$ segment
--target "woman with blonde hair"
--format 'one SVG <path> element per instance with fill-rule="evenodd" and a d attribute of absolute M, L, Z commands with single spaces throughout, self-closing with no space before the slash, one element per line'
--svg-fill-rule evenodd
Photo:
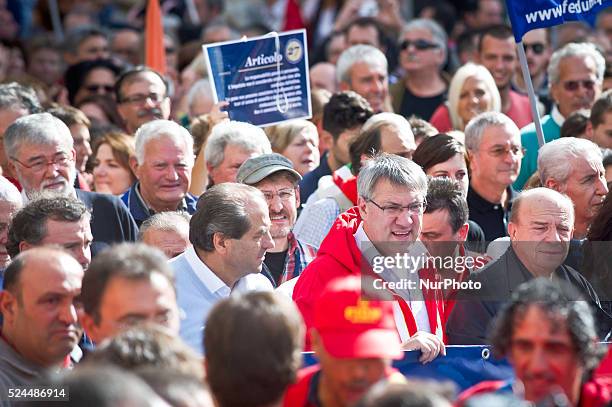
<path fill-rule="evenodd" d="M 130 188 L 130 186 L 136 182 L 136 178 L 129 164 L 129 158 L 135 154 L 135 149 L 133 137 L 121 132 L 110 132 L 97 139 L 93 148 L 93 167 L 94 189 L 96 192 L 117 195 L 121 195 Z"/>
<path fill-rule="evenodd" d="M 434 113 L 429 122 L 441 132 L 447 132 L 453 130 L 459 130 L 463 131 L 469 120 L 481 113 L 491 111 L 501 112 L 501 98 L 492 75 L 484 66 L 472 63 L 468 63 L 457 70 L 450 83 L 447 102 L 441 105 Z"/>
<path fill-rule="evenodd" d="M 297 119 L 266 128 L 265 130 L 271 144 L 273 151 L 283 155 L 289 159 L 293 164 L 295 170 L 302 175 L 306 174 L 319 166 L 320 158 L 318 147 L 319 143 L 319 137 L 316 126 L 307 120 Z"/>

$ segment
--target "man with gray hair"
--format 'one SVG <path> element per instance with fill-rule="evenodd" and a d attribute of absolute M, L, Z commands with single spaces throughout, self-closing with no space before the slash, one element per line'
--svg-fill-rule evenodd
<path fill-rule="evenodd" d="M 8 232 L 9 226 L 14 215 L 22 207 L 22 199 L 18 190 L 9 180 L 2 176 L 0 176 L 0 287 L 2 282 L 2 277 L 4 269 L 10 264 L 11 258 L 9 255 L 6 247 L 8 238 Z"/>
<path fill-rule="evenodd" d="M 299 276 L 302 271 L 315 256 L 316 250 L 312 247 L 300 241 L 292 232 L 297 216 L 297 209 L 300 203 L 300 192 L 298 184 L 302 178 L 294 168 L 290 160 L 280 154 L 272 153 L 248 159 L 240 168 L 237 177 L 238 182 L 256 187 L 263 193 L 266 199 L 272 224 L 270 232 L 276 246 L 267 252 L 263 266 L 264 270 L 263 274 L 270 279 L 275 288 L 287 281 Z"/>
<path fill-rule="evenodd" d="M 135 157 L 130 157 L 130 165 L 138 181 L 120 197 L 128 208 L 138 226 L 155 213 L 166 211 L 185 211 L 191 214 L 195 212 L 196 198 L 188 193 L 191 180 L 191 172 L 194 164 L 193 143 L 193 138 L 185 128 L 172 121 L 159 119 L 143 124 L 137 131 L 135 137 Z"/>
<path fill-rule="evenodd" d="M 185 212 L 172 212 L 168 211 L 155 214 L 143 222 L 139 229 L 138 240 L 148 245 L 162 250 L 169 259 L 176 257 L 185 251 L 191 244 L 189 241 L 189 228 L 190 216 Z"/>
<path fill-rule="evenodd" d="M 507 235 L 507 223 L 514 195 L 511 185 L 516 178 L 520 169 L 520 162 L 523 152 L 520 139 L 520 131 L 516 125 L 508 116 L 498 112 L 487 112 L 474 117 L 467 125 L 465 131 L 465 142 L 468 154 L 471 175 L 467 198 L 470 219 L 478 224 L 484 230 L 486 241 L 491 241 L 495 239 Z"/>
<path fill-rule="evenodd" d="M 336 74 L 339 90 L 343 91 L 352 90 L 364 97 L 369 103 L 374 112 L 391 111 L 388 92 L 388 64 L 385 55 L 378 49 L 370 45 L 355 45 L 342 52 L 338 60 Z"/>
<path fill-rule="evenodd" d="M 18 118 L 29 114 L 42 112 L 42 107 L 33 89 L 21 85 L 15 82 L 4 84 L 0 84 L 0 166 L 5 177 L 19 188 L 20 186 L 13 169 L 9 164 L 7 156 L 4 149 L 3 140 L 6 129 Z"/>
<path fill-rule="evenodd" d="M 447 324 L 447 332 L 450 344 L 472 345 L 486 343 L 489 326 L 503 306 L 509 301 L 512 293 L 524 282 L 538 278 L 566 281 L 578 289 L 582 295 L 590 301 L 598 317 L 600 332 L 603 338 L 610 329 L 610 319 L 601 308 L 598 297 L 590 283 L 579 272 L 564 264 L 573 230 L 574 218 L 574 210 L 572 202 L 568 197 L 548 188 L 535 188 L 523 192 L 515 200 L 511 218 L 508 227 L 511 245 L 501 257 L 475 272 L 469 277 L 475 290 L 464 290 L 460 292 Z"/>
<path fill-rule="evenodd" d="M 542 186 L 553 189 L 567 195 L 574 203 L 575 215 L 573 227 L 574 231 L 573 239 L 581 239 L 585 238 L 591 222 L 601 207 L 608 190 L 605 175 L 605 170 L 602 162 L 603 158 L 601 151 L 595 143 L 585 139 L 569 137 L 552 141 L 544 145 L 540 150 L 538 156 L 538 171 Z"/>
<path fill-rule="evenodd" d="M 313 309 L 327 283 L 339 277 L 351 275 L 375 275 L 374 289 L 387 291 L 385 283 L 400 283 L 410 279 L 411 283 L 404 288 L 391 291 L 396 301 L 396 324 L 405 349 L 420 349 L 423 353 L 422 361 L 430 361 L 444 351 L 443 339 L 444 334 L 441 322 L 444 318 L 443 303 L 435 293 L 420 289 L 418 281 L 433 278 L 436 271 L 417 264 L 413 267 L 397 264 L 393 266 L 387 262 L 383 268 L 379 260 L 392 260 L 396 256 L 408 255 L 413 260 L 425 255 L 426 251 L 419 239 L 427 189 L 427 179 L 422 169 L 408 158 L 382 153 L 366 163 L 361 170 L 357 181 L 358 205 L 340 215 L 321 245 L 316 257 L 299 277 L 293 292 L 293 298 L 301 311 L 308 329 L 314 324 Z"/>
<path fill-rule="evenodd" d="M 310 196 L 306 205 L 296 223 L 294 231 L 299 240 L 318 249 L 338 216 L 343 212 L 357 204 L 357 196 L 356 192 L 357 178 L 362 163 L 381 152 L 402 156 L 407 158 L 411 158 L 416 146 L 410 124 L 403 116 L 388 112 L 384 112 L 373 115 L 365 122 L 359 133 L 349 144 L 350 161 L 344 166 L 333 172 L 328 181 L 323 177 L 319 182 L 320 187 Z"/>
<path fill-rule="evenodd" d="M 400 65 L 406 73 L 403 79 L 390 86 L 389 92 L 391 96 L 394 111 L 407 118 L 415 115 L 425 120 L 429 121 L 434 111 L 445 101 L 448 84 L 441 75 L 442 69 L 447 59 L 447 36 L 443 28 L 433 20 L 427 19 L 414 19 L 404 26 L 399 39 Z"/>
<path fill-rule="evenodd" d="M 17 177 L 23 188 L 22 195 L 25 203 L 44 192 L 76 197 L 86 205 L 92 215 L 91 229 L 96 246 L 94 252 L 102 248 L 102 245 L 136 240 L 137 227 L 127 209 L 118 197 L 75 189 L 73 185 L 76 176 L 75 159 L 76 155 L 71 134 L 67 126 L 59 119 L 48 113 L 38 113 L 19 118 L 5 131 L 4 148 Z"/>
<path fill-rule="evenodd" d="M 270 233 L 271 225 L 268 207 L 262 192 L 251 186 L 233 183 L 222 183 L 207 190 L 199 199 L 197 209 L 190 222 L 189 238 L 193 246 L 188 248 L 184 253 L 171 260 L 170 264 L 175 271 L 178 303 L 185 315 L 180 327 L 180 337 L 198 353 L 202 353 L 203 333 L 209 311 L 218 301 L 232 294 L 254 290 L 272 290 L 272 285 L 268 279 L 260 274 L 266 251 L 275 247 Z"/>
<path fill-rule="evenodd" d="M 570 43 L 553 53 L 548 66 L 549 94 L 554 104 L 551 113 L 543 117 L 541 122 L 546 143 L 560 138 L 561 127 L 570 114 L 581 109 L 590 109 L 601 93 L 605 69 L 605 59 L 593 44 L 583 43 Z M 513 186 L 518 190 L 522 188 L 532 174 L 536 172 L 539 144 L 534 125 L 533 124 L 524 128 L 521 133 L 521 141 L 527 152 L 522 161 L 520 173 Z"/>
<path fill-rule="evenodd" d="M 268 154 L 272 153 L 271 145 L 264 131 L 260 128 L 248 123 L 233 121 L 225 121 L 214 126 L 210 136 L 207 141 L 204 154 L 209 175 L 209 186 L 217 185 L 225 182 L 236 182 L 236 176 L 240 167 L 247 159 L 264 154 Z"/>

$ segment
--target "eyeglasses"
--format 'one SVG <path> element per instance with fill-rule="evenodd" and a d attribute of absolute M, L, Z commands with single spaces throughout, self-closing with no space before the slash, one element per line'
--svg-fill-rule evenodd
<path fill-rule="evenodd" d="M 66 154 L 56 156 L 53 160 L 44 160 L 46 159 L 37 160 L 33 163 L 29 165 L 23 163 L 16 158 L 11 156 L 11 159 L 18 163 L 25 168 L 29 169 L 35 172 L 41 172 L 45 170 L 50 165 L 61 167 L 66 167 L 71 160 L 72 162 L 72 158 Z"/>
<path fill-rule="evenodd" d="M 530 48 L 532 50 L 534 54 L 539 55 L 543 53 L 545 49 L 545 45 L 542 43 L 535 43 L 531 44 L 523 43 L 524 48 L 526 53 Z"/>
<path fill-rule="evenodd" d="M 268 203 L 273 201 L 275 196 L 277 196 L 282 200 L 280 201 L 288 202 L 292 201 L 295 197 L 295 190 L 293 189 L 282 189 L 277 192 L 267 191 L 262 191 L 263 194 L 265 198 Z"/>
<path fill-rule="evenodd" d="M 90 92 L 98 92 L 102 90 L 106 93 L 111 93 L 114 91 L 114 87 L 111 85 L 93 84 L 85 87 L 86 90 Z"/>
<path fill-rule="evenodd" d="M 438 44 L 421 39 L 416 39 L 418 40 L 405 40 L 400 43 L 400 48 L 401 50 L 405 50 L 411 46 L 412 45 L 418 50 L 423 50 L 440 48 Z"/>
<path fill-rule="evenodd" d="M 498 146 L 486 151 L 488 152 L 488 154 L 494 157 L 499 157 L 507 155 L 509 153 L 517 157 L 521 157 L 526 153 L 526 149 L 518 146 L 514 146 L 508 147 Z"/>
<path fill-rule="evenodd" d="M 156 104 L 161 102 L 168 96 L 155 93 L 151 93 L 147 95 L 139 94 L 128 96 L 121 99 L 120 103 L 138 104 L 142 104 L 149 99 Z"/>
<path fill-rule="evenodd" d="M 412 203 L 406 206 L 395 205 L 381 206 L 371 199 L 366 200 L 374 204 L 378 208 L 383 211 L 385 215 L 392 217 L 400 216 L 404 210 L 408 210 L 409 213 L 413 215 L 418 215 L 422 213 L 426 205 L 426 201 Z"/>
<path fill-rule="evenodd" d="M 567 81 L 563 82 L 563 86 L 566 91 L 570 91 L 570 92 L 578 90 L 581 85 L 582 85 L 582 87 L 589 91 L 594 89 L 595 85 L 595 81 L 591 80 L 585 80 L 579 81 L 569 80 L 571 81 Z"/>

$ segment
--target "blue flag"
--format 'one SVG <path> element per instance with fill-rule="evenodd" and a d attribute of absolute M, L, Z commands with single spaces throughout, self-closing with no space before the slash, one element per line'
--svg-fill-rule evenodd
<path fill-rule="evenodd" d="M 562 24 L 567 21 L 575 21 L 580 20 L 588 22 L 592 26 L 594 25 L 597 13 L 612 5 L 612 0 L 506 0 L 507 8 L 516 42 L 520 42 L 524 34 L 529 31 L 538 28 L 548 27 Z"/>

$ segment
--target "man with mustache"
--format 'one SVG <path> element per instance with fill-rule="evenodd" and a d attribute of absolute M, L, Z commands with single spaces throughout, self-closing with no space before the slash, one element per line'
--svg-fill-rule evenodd
<path fill-rule="evenodd" d="M 504 394 L 515 392 L 517 397 L 530 401 L 529 405 L 562 405 L 582 407 L 609 405 L 611 398 L 610 379 L 593 374 L 607 349 L 606 345 L 599 343 L 591 311 L 586 303 L 575 291 L 565 285 L 545 279 L 537 279 L 524 284 L 513 294 L 511 302 L 500 315 L 490 335 L 494 353 L 499 357 L 507 357 L 517 378 L 505 381 L 488 381 L 479 383 L 461 394 L 455 405 L 460 407 L 472 397 L 490 393 Z"/>
<path fill-rule="evenodd" d="M 469 219 L 477 223 L 484 230 L 486 241 L 491 241 L 499 237 L 507 235 L 507 222 L 511 209 L 514 192 L 511 187 L 518 174 L 520 167 L 520 160 L 523 154 L 519 130 L 515 123 L 507 116 L 502 113 L 495 112 L 481 113 L 472 119 L 465 128 L 465 142 L 468 153 L 471 177 L 467 197 L 469 212 Z"/>
<path fill-rule="evenodd" d="M 145 123 L 157 119 L 169 120 L 171 109 L 171 104 L 168 92 L 167 82 L 159 73 L 152 69 L 144 66 L 138 66 L 124 72 L 117 80 L 115 84 L 115 93 L 117 104 L 117 109 L 125 124 L 125 128 L 129 134 L 134 134 L 139 127 Z"/>
<path fill-rule="evenodd" d="M 83 269 L 73 257 L 61 250 L 49 248 L 35 248 L 18 255 L 6 270 L 3 289 L 0 293 L 0 311 L 4 319 L 0 336 L 0 404 L 5 405 L 9 388 L 32 385 L 48 369 L 58 369 L 70 365 L 69 355 L 78 343 L 81 332 L 77 322 L 77 299 L 80 294 Z"/>
<path fill-rule="evenodd" d="M 156 120 L 143 124 L 137 131 L 135 137 L 135 156 L 130 158 L 130 165 L 138 180 L 121 198 L 128 208 L 138 226 L 155 213 L 166 211 L 183 211 L 191 214 L 195 213 L 196 199 L 188 192 L 191 181 L 191 172 L 194 164 L 193 143 L 193 138 L 185 128 L 170 120 Z"/>
<path fill-rule="evenodd" d="M 136 239 L 137 227 L 128 210 L 118 197 L 75 189 L 74 182 L 76 175 L 75 161 L 76 155 L 70 130 L 61 120 L 48 113 L 41 113 L 20 117 L 5 131 L 4 146 L 9 162 L 23 188 L 22 195 L 25 203 L 38 197 L 41 193 L 75 197 L 82 201 L 91 213 L 91 231 L 93 235 L 92 252 L 95 256 L 104 246 L 125 241 L 132 241 Z"/>
<path fill-rule="evenodd" d="M 298 184 L 302 177 L 293 168 L 292 162 L 280 154 L 272 153 L 249 159 L 243 163 L 238 172 L 237 177 L 238 182 L 256 187 L 263 193 L 268 205 L 270 219 L 272 223 L 270 232 L 275 244 L 273 249 L 268 250 L 264 262 L 265 275 L 269 278 L 275 287 L 299 275 L 316 255 L 316 250 L 312 247 L 301 242 L 293 235 L 292 230 L 297 217 L 297 208 L 300 202 L 300 192 Z"/>
<path fill-rule="evenodd" d="M 534 188 L 520 194 L 514 201 L 512 215 L 508 228 L 511 244 L 502 257 L 469 276 L 474 288 L 478 282 L 481 289 L 459 291 L 458 298 L 447 323 L 447 332 L 450 344 L 483 344 L 487 342 L 487 332 L 492 321 L 519 285 L 532 279 L 543 278 L 554 280 L 562 280 L 574 286 L 591 303 L 598 321 L 598 329 L 603 339 L 610 330 L 610 318 L 601 308 L 598 297 L 590 283 L 578 272 L 563 263 L 567 255 L 574 228 L 574 207 L 571 200 L 566 196 L 549 188 Z"/>
<path fill-rule="evenodd" d="M 604 58 L 592 43 L 570 43 L 553 53 L 548 66 L 549 95 L 554 104 L 551 113 L 543 117 L 541 122 L 546 143 L 560 138 L 560 130 L 566 118 L 575 111 L 582 109 L 590 109 L 601 93 L 606 63 Z M 514 187 L 518 190 L 522 188 L 532 174 L 536 172 L 539 146 L 534 124 L 524 127 L 521 133 L 521 142 L 526 150 L 525 155 L 522 160 L 521 169 L 518 177 L 514 183 Z"/>

